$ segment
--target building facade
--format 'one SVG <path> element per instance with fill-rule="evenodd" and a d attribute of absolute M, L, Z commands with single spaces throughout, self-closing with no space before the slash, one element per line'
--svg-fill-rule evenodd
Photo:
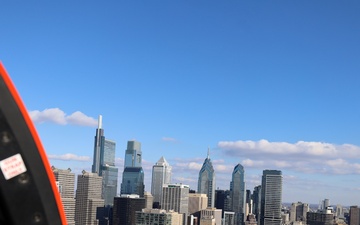
<path fill-rule="evenodd" d="M 172 168 L 169 164 L 164 157 L 161 157 L 153 167 L 152 170 L 152 174 L 151 193 L 154 198 L 154 203 L 160 204 L 162 195 L 162 189 L 164 184 L 170 184 L 171 182 L 171 172 Z"/>
<path fill-rule="evenodd" d="M 202 209 L 206 209 L 208 204 L 208 199 L 206 194 L 190 193 L 189 192 L 189 197 L 188 210 L 189 214 L 193 214 L 193 213 L 201 211 Z"/>
<path fill-rule="evenodd" d="M 145 198 L 138 197 L 140 196 L 138 195 L 122 195 L 119 197 L 115 197 L 114 199 L 113 212 L 113 225 L 135 225 L 136 223 L 136 218 L 135 216 L 137 211 L 143 211 L 141 210 L 145 208 Z"/>
<path fill-rule="evenodd" d="M 242 225 L 242 224 L 245 220 L 244 221 L 245 207 L 245 187 L 244 174 L 244 170 L 243 165 L 239 164 L 235 166 L 232 174 L 232 178 L 230 190 L 231 196 L 231 207 L 233 212 L 235 212 L 235 224 L 238 225 Z"/>
<path fill-rule="evenodd" d="M 298 203 L 292 203 L 290 211 L 290 222 L 300 221 L 305 222 L 306 222 L 307 212 L 309 212 L 309 204 L 300 202 L 296 202 Z"/>
<path fill-rule="evenodd" d="M 254 189 L 252 196 L 253 204 L 253 214 L 254 214 L 257 221 L 260 221 L 261 207 L 261 185 L 257 185 L 259 186 L 255 186 Z"/>
<path fill-rule="evenodd" d="M 161 204 L 161 208 L 168 211 L 173 210 L 176 212 L 181 213 L 187 214 L 188 212 L 189 192 L 189 187 L 188 185 L 178 184 L 167 184 L 169 185 L 164 185 L 163 190 L 163 195 Z"/>
<path fill-rule="evenodd" d="M 198 193 L 200 193 L 207 194 L 208 200 L 208 207 L 214 208 L 215 204 L 215 189 L 216 185 L 215 180 L 215 172 L 209 155 L 209 151 L 208 149 L 208 154 L 206 159 L 205 159 L 201 169 L 199 173 L 198 186 Z"/>
<path fill-rule="evenodd" d="M 282 172 L 277 170 L 264 170 L 262 175 L 261 194 L 261 206 L 260 225 L 281 225 L 281 220 L 282 222 L 281 216 L 282 194 Z"/>
<path fill-rule="evenodd" d="M 145 190 L 144 181 L 144 172 L 142 168 L 142 160 L 141 143 L 136 141 L 128 141 L 127 145 L 127 149 L 125 153 L 125 162 L 122 180 L 121 189 L 121 194 L 136 194 L 143 198 L 144 195 L 144 188 Z"/>
<path fill-rule="evenodd" d="M 75 225 L 92 225 L 97 222 L 96 216 L 97 208 L 104 206 L 104 201 L 101 197 L 102 179 L 98 174 L 94 173 L 90 173 L 83 171 L 81 175 L 78 175 L 77 181 L 77 185 L 75 207 Z"/>
<path fill-rule="evenodd" d="M 357 206 L 351 206 L 349 212 L 349 225 L 359 225 L 360 223 L 360 208 Z"/>
<path fill-rule="evenodd" d="M 141 211 L 136 212 L 136 225 L 182 225 L 183 223 L 183 215 L 179 213 L 172 211 L 168 211 L 160 209 L 144 209 Z"/>
<path fill-rule="evenodd" d="M 52 171 L 53 171 L 55 177 L 62 202 L 66 217 L 68 224 L 69 225 L 74 225 L 75 223 L 75 195 L 74 191 L 75 179 L 75 174 L 71 173 L 71 169 L 70 168 L 66 170 L 58 169 L 54 167 L 52 167 Z"/>
<path fill-rule="evenodd" d="M 106 139 L 104 135 L 104 130 L 102 127 L 102 117 L 103 116 L 99 115 L 98 122 L 98 128 L 96 129 L 96 133 L 94 143 L 94 155 L 92 169 L 92 173 L 97 173 L 98 175 L 103 177 L 102 184 L 102 189 L 101 196 L 105 201 L 105 205 L 113 206 L 113 200 L 117 193 L 118 173 L 118 169 L 115 165 L 115 154 L 116 142 Z"/>

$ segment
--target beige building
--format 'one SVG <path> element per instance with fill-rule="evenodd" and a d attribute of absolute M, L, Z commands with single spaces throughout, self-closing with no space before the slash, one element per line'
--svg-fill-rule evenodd
<path fill-rule="evenodd" d="M 154 199 L 151 193 L 149 192 L 144 192 L 145 203 L 145 207 L 148 209 L 152 209 L 153 207 L 153 199 Z"/>
<path fill-rule="evenodd" d="M 58 169 L 53 166 L 52 169 L 53 172 L 56 180 L 56 184 L 58 188 L 61 198 L 66 217 L 68 225 L 74 225 L 75 223 L 75 200 L 74 196 L 75 174 L 71 173 L 71 169 L 70 168 L 66 170 Z"/>
<path fill-rule="evenodd" d="M 208 204 L 208 199 L 206 194 L 193 193 L 189 193 L 189 201 L 188 206 L 189 214 L 193 214 L 194 213 L 203 210 L 201 209 L 206 209 Z"/>
<path fill-rule="evenodd" d="M 178 213 L 173 211 L 168 211 L 160 209 L 144 209 L 140 212 L 136 212 L 135 220 L 135 224 L 138 225 L 159 225 L 157 224 L 166 225 L 183 225 L 183 214 Z"/>
<path fill-rule="evenodd" d="M 81 175 L 78 175 L 76 195 L 75 210 L 75 225 L 90 225 L 97 224 L 96 215 L 96 211 L 97 207 L 104 207 L 104 201 L 101 197 L 102 183 L 102 178 L 95 173 L 91 173 L 83 171 Z"/>
<path fill-rule="evenodd" d="M 212 208 L 208 208 L 200 211 L 200 225 L 221 225 L 222 223 L 222 210 L 220 209 Z"/>

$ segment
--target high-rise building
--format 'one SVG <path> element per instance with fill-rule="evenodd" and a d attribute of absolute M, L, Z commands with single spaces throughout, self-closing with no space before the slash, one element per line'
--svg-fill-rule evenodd
<path fill-rule="evenodd" d="M 235 224 L 238 225 L 242 225 L 242 224 L 245 220 L 244 221 L 245 207 L 245 188 L 244 173 L 244 169 L 242 165 L 241 164 L 237 164 L 234 168 L 232 175 L 231 187 L 230 188 L 232 207 L 232 211 L 235 212 Z"/>
<path fill-rule="evenodd" d="M 78 175 L 77 181 L 77 185 L 75 207 L 75 225 L 92 225 L 97 222 L 96 217 L 97 207 L 104 207 L 104 201 L 101 197 L 102 179 L 98 174 L 94 173 L 90 173 L 83 171 L 82 175 Z"/>
<path fill-rule="evenodd" d="M 300 202 L 296 202 L 298 203 L 292 203 L 290 211 L 290 222 L 301 221 L 306 222 L 307 212 L 309 212 L 309 204 Z"/>
<path fill-rule="evenodd" d="M 360 208 L 357 206 L 351 206 L 349 212 L 349 225 L 359 225 L 360 223 Z"/>
<path fill-rule="evenodd" d="M 336 214 L 335 214 L 338 220 L 339 219 L 343 219 L 344 217 L 344 210 L 342 206 L 343 205 L 337 204 L 336 207 Z"/>
<path fill-rule="evenodd" d="M 206 209 L 208 204 L 208 199 L 206 194 L 190 193 L 189 192 L 189 197 L 188 210 L 189 214 L 194 214 L 192 213 L 198 212 L 203 209 Z"/>
<path fill-rule="evenodd" d="M 136 225 L 157 225 L 161 224 L 162 225 L 182 225 L 183 223 L 183 215 L 177 212 L 172 211 L 168 211 L 160 209 L 144 209 L 141 211 L 136 212 Z"/>
<path fill-rule="evenodd" d="M 115 197 L 114 199 L 113 212 L 113 225 L 136 225 L 135 214 L 138 211 L 143 211 L 141 210 L 145 208 L 145 198 L 138 197 L 140 196 L 138 195 L 122 195 L 119 197 Z"/>
<path fill-rule="evenodd" d="M 333 225 L 335 221 L 334 220 L 334 216 L 331 210 L 320 210 L 322 211 L 314 212 L 307 212 L 306 223 L 308 225 Z"/>
<path fill-rule="evenodd" d="M 216 185 L 215 180 L 215 172 L 209 155 L 209 151 L 208 149 L 208 154 L 206 159 L 205 159 L 201 169 L 199 173 L 198 186 L 198 193 L 200 193 L 207 194 L 208 200 L 208 207 L 209 207 L 213 208 L 215 204 L 215 189 Z"/>
<path fill-rule="evenodd" d="M 235 213 L 234 212 L 226 211 L 222 214 L 224 214 L 223 219 L 224 220 L 223 225 L 234 225 L 235 223 L 234 219 L 235 215 Z"/>
<path fill-rule="evenodd" d="M 189 191 L 189 187 L 188 185 L 178 184 L 168 184 L 163 186 L 163 195 L 161 204 L 161 208 L 167 210 L 167 211 L 172 210 L 176 212 L 188 214 Z"/>
<path fill-rule="evenodd" d="M 257 221 L 260 221 L 261 207 L 261 185 L 257 185 L 259 186 L 255 186 L 254 189 L 252 196 L 253 204 L 253 214 L 254 214 Z"/>
<path fill-rule="evenodd" d="M 141 167 L 142 165 L 142 158 L 141 143 L 136 141 L 128 141 L 127 146 L 127 148 L 125 154 L 125 163 L 124 167 Z"/>
<path fill-rule="evenodd" d="M 98 128 L 96 129 L 96 133 L 94 143 L 94 155 L 92 169 L 92 173 L 97 173 L 98 175 L 103 177 L 102 184 L 102 189 L 101 196 L 105 201 L 105 205 L 113 205 L 113 198 L 116 196 L 118 179 L 118 169 L 115 165 L 115 154 L 116 142 L 106 139 L 104 135 L 104 130 L 102 127 L 102 117 L 103 116 L 99 115 L 98 122 Z"/>
<path fill-rule="evenodd" d="M 98 127 L 96 130 L 95 138 L 94 143 L 94 153 L 93 158 L 92 173 L 97 173 L 100 177 L 101 175 L 101 152 L 102 152 L 104 148 L 105 142 L 104 130 L 102 128 L 102 117 L 103 116 L 99 115 L 98 120 Z"/>
<path fill-rule="evenodd" d="M 281 215 L 282 193 L 282 172 L 277 170 L 264 170 L 262 175 L 261 196 L 261 208 L 260 225 L 281 225 Z"/>
<path fill-rule="evenodd" d="M 58 188 L 61 198 L 63 206 L 68 224 L 69 225 L 74 225 L 75 223 L 75 195 L 74 191 L 75 179 L 75 174 L 71 173 L 71 169 L 70 168 L 66 170 L 58 169 L 53 166 L 52 169 L 53 172 L 57 183 Z"/>
<path fill-rule="evenodd" d="M 246 203 L 245 208 L 245 218 L 249 217 L 248 216 L 248 215 L 253 214 L 252 209 L 253 202 L 252 201 L 252 195 L 250 190 L 246 190 L 246 198 L 245 205 Z"/>
<path fill-rule="evenodd" d="M 153 195 L 155 204 L 159 204 L 161 201 L 162 193 L 162 189 L 164 184 L 170 184 L 171 182 L 171 171 L 172 169 L 164 157 L 161 157 L 153 167 L 152 173 L 151 194 Z"/>
<path fill-rule="evenodd" d="M 222 210 L 220 209 L 212 208 L 208 208 L 200 211 L 200 225 L 213 225 L 222 224 Z"/>
<path fill-rule="evenodd" d="M 144 196 L 146 204 L 145 207 L 147 209 L 152 209 L 153 205 L 153 197 L 150 192 L 144 192 Z"/>
<path fill-rule="evenodd" d="M 141 166 L 142 157 L 141 146 L 140 142 L 134 141 L 128 141 L 127 148 L 125 155 L 125 162 L 122 180 L 121 189 L 121 194 L 136 194 L 143 198 L 144 195 L 144 188 L 145 190 L 144 181 L 144 172 Z"/>

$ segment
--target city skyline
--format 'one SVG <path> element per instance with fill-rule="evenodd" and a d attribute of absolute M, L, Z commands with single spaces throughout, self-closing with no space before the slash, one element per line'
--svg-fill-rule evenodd
<path fill-rule="evenodd" d="M 218 188 L 228 189 L 233 167 L 239 163 L 244 167 L 246 188 L 251 190 L 261 183 L 262 170 L 281 170 L 283 174 L 283 201 L 315 203 L 328 197 L 335 204 L 360 205 L 359 201 L 351 196 L 360 194 L 360 123 L 359 86 L 360 32 L 358 28 L 360 1 L 337 1 L 295 2 L 281 0 L 276 2 L 233 1 L 224 3 L 214 1 L 184 2 L 122 2 L 110 1 L 106 3 L 65 1 L 61 2 L 21 3 L 5 2 L 0 9 L 1 20 L 0 59 L 9 73 L 33 120 L 52 165 L 62 169 L 71 168 L 74 173 L 80 174 L 82 170 L 90 171 L 93 160 L 94 130 L 98 125 L 97 116 L 103 115 L 102 125 L 107 136 L 116 142 L 115 165 L 122 171 L 127 140 L 136 140 L 142 143 L 142 164 L 145 180 L 145 191 L 151 191 L 151 168 L 161 156 L 165 157 L 173 171 L 172 183 L 184 183 L 196 190 L 199 171 L 209 146 Z M 120 171 L 118 181 L 122 180 Z"/>

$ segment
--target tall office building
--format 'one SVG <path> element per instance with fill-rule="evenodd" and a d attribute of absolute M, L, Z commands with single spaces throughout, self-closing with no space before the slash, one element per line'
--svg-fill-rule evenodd
<path fill-rule="evenodd" d="M 203 225 L 213 225 L 222 224 L 222 210 L 220 209 L 212 208 L 209 208 L 201 210 L 200 215 L 200 224 Z"/>
<path fill-rule="evenodd" d="M 164 184 L 170 184 L 171 182 L 171 172 L 172 168 L 171 167 L 164 157 L 161 157 L 153 167 L 152 173 L 151 194 L 153 195 L 155 204 L 159 204 L 161 201 L 162 193 L 162 189 Z"/>
<path fill-rule="evenodd" d="M 98 120 L 98 127 L 96 130 L 95 138 L 94 143 L 94 153 L 93 158 L 92 173 L 97 173 L 100 177 L 101 175 L 101 170 L 100 172 L 101 166 L 101 152 L 103 151 L 105 142 L 104 130 L 102 128 L 102 117 L 103 116 L 99 115 Z"/>
<path fill-rule="evenodd" d="M 208 203 L 208 199 L 206 194 L 190 193 L 189 192 L 189 197 L 188 210 L 189 214 L 193 214 L 200 211 L 200 210 L 208 208 L 207 207 Z"/>
<path fill-rule="evenodd" d="M 57 184 L 58 188 L 61 198 L 65 213 L 68 224 L 69 225 L 74 225 L 75 223 L 75 195 L 74 191 L 75 179 L 75 174 L 71 173 L 71 169 L 70 168 L 66 170 L 58 169 L 53 166 L 52 165 L 52 170 L 54 174 Z"/>
<path fill-rule="evenodd" d="M 92 169 L 92 173 L 97 173 L 98 175 L 103 177 L 102 184 L 102 189 L 101 196 L 105 201 L 105 205 L 113 206 L 113 200 L 117 193 L 118 173 L 118 169 L 115 165 L 115 154 L 116 142 L 106 139 L 104 135 L 104 130 L 102 127 L 102 117 L 103 116 L 99 115 L 98 122 L 98 128 L 96 129 L 96 133 L 94 143 L 94 155 Z"/>
<path fill-rule="evenodd" d="M 320 210 L 322 211 L 314 212 L 307 212 L 306 223 L 308 225 L 331 225 L 335 224 L 333 212 L 332 214 L 331 210 Z"/>
<path fill-rule="evenodd" d="M 145 190 L 144 181 L 144 172 L 141 166 L 142 158 L 141 143 L 136 141 L 128 141 L 127 145 L 127 149 L 125 153 L 125 162 L 122 180 L 121 189 L 121 194 L 136 194 L 143 198 L 144 195 L 144 188 Z"/>
<path fill-rule="evenodd" d="M 260 221 L 261 207 L 261 185 L 257 185 L 259 186 L 255 186 L 254 189 L 252 196 L 253 204 L 253 213 L 255 216 L 257 221 Z"/>
<path fill-rule="evenodd" d="M 349 212 L 349 225 L 359 225 L 360 223 L 360 208 L 357 207 L 359 206 L 351 206 Z"/>
<path fill-rule="evenodd" d="M 209 155 L 209 151 L 208 149 L 208 154 L 206 159 L 205 160 L 199 173 L 198 186 L 198 193 L 200 193 L 207 194 L 208 198 L 208 207 L 209 207 L 213 208 L 215 204 L 215 186 L 216 188 L 215 179 L 215 172 Z"/>
<path fill-rule="evenodd" d="M 136 141 L 128 141 L 127 146 L 127 148 L 125 154 L 125 166 L 123 167 L 141 167 L 142 165 L 142 158 L 141 143 Z"/>
<path fill-rule="evenodd" d="M 182 225 L 183 223 L 183 215 L 177 212 L 172 211 L 168 211 L 160 209 L 144 209 L 141 211 L 136 212 L 136 225 L 157 225 L 161 224 L 162 225 Z"/>
<path fill-rule="evenodd" d="M 282 220 L 281 217 L 282 192 L 282 172 L 277 170 L 264 170 L 262 175 L 261 196 L 261 208 L 260 225 L 281 225 Z"/>
<path fill-rule="evenodd" d="M 135 225 L 135 213 L 138 211 L 142 211 L 143 208 L 145 208 L 145 198 L 140 198 L 139 195 L 122 195 L 119 197 L 115 197 L 114 199 L 113 214 L 113 225 Z"/>
<path fill-rule="evenodd" d="M 102 179 L 98 174 L 94 173 L 90 173 L 83 171 L 82 175 L 78 175 L 77 181 L 77 185 L 75 207 L 75 225 L 92 225 L 97 223 L 96 216 L 96 212 L 98 207 L 104 207 L 104 201 L 101 197 Z"/>
<path fill-rule="evenodd" d="M 245 189 L 244 174 L 244 170 L 243 165 L 239 164 L 234 167 L 234 169 L 232 175 L 231 188 L 230 188 L 232 207 L 232 211 L 235 212 L 235 223 L 236 225 L 240 225 L 244 222 L 245 206 Z"/>
<path fill-rule="evenodd" d="M 163 186 L 163 195 L 161 204 L 161 208 L 169 211 L 170 210 L 174 210 L 175 212 L 188 214 L 189 191 L 189 187 L 188 185 L 178 184 L 168 184 Z"/>
<path fill-rule="evenodd" d="M 300 202 L 296 202 L 298 203 L 292 203 L 290 211 L 290 222 L 301 221 L 306 222 L 307 212 L 309 212 L 309 204 Z"/>

